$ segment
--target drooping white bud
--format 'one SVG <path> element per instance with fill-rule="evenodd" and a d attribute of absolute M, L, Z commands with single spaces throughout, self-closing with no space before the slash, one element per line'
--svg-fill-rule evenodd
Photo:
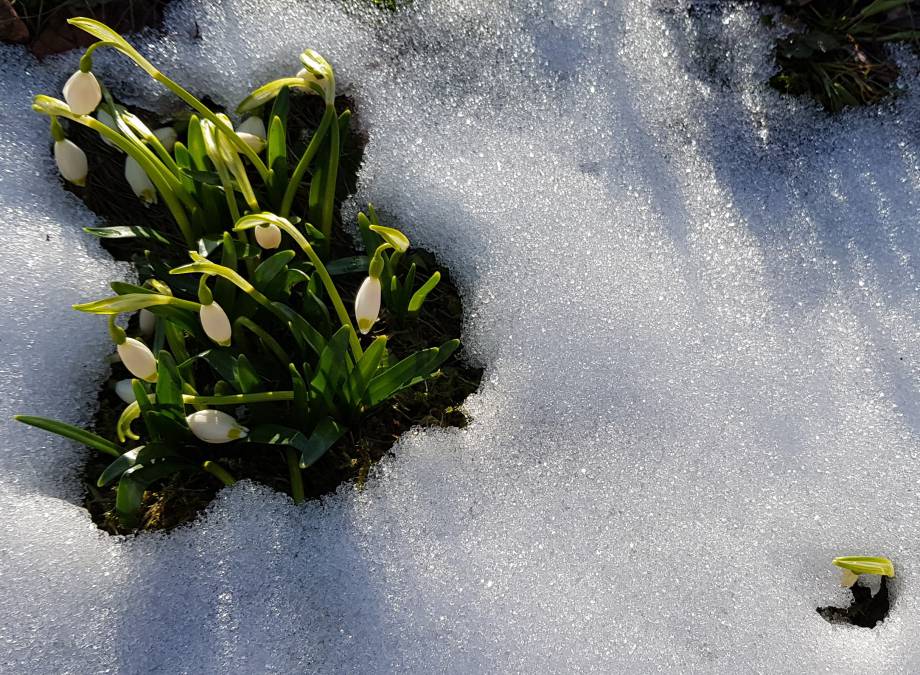
<path fill-rule="evenodd" d="M 143 336 L 148 337 L 152 336 L 156 327 L 156 316 L 150 311 L 146 309 L 140 309 L 139 314 L 138 323 L 140 332 Z"/>
<path fill-rule="evenodd" d="M 248 429 L 238 423 L 235 418 L 224 412 L 212 409 L 196 411 L 186 418 L 190 429 L 195 436 L 205 442 L 215 444 L 225 443 L 244 438 L 248 435 Z"/>
<path fill-rule="evenodd" d="M 379 279 L 369 275 L 361 285 L 355 300 L 355 316 L 357 320 L 359 331 L 363 334 L 367 334 L 371 329 L 378 318 L 381 304 L 381 284 Z"/>
<path fill-rule="evenodd" d="M 229 346 L 231 342 L 232 328 L 229 320 L 225 312 L 215 301 L 209 304 L 201 304 L 199 312 L 199 316 L 202 327 L 210 339 L 222 346 Z"/>
<path fill-rule="evenodd" d="M 120 133 L 116 122 L 112 115 L 103 108 L 99 108 L 95 115 L 97 120 L 106 126 L 119 133 Z M 104 143 L 112 147 L 118 147 L 104 135 L 100 135 Z"/>
<path fill-rule="evenodd" d="M 136 195 L 147 205 L 154 204 L 157 202 L 157 192 L 155 187 L 148 175 L 137 161 L 133 157 L 127 156 L 125 166 L 125 177 Z"/>
<path fill-rule="evenodd" d="M 239 126 L 237 130 L 237 135 L 258 154 L 266 146 L 266 131 L 265 126 L 261 118 L 257 116 L 252 116 L 243 121 Z"/>
<path fill-rule="evenodd" d="M 124 379 L 118 381 L 115 386 L 115 391 L 118 397 L 124 402 L 129 404 L 133 403 L 137 400 L 134 394 L 131 379 Z"/>
<path fill-rule="evenodd" d="M 155 130 L 153 133 L 168 152 L 172 152 L 178 139 L 178 135 L 174 127 L 170 126 L 166 126 Z"/>
<path fill-rule="evenodd" d="M 281 229 L 276 225 L 269 223 L 270 224 L 259 225 L 254 228 L 255 232 L 255 238 L 260 247 L 264 249 L 275 249 L 280 245 L 282 237 Z"/>
<path fill-rule="evenodd" d="M 88 172 L 88 162 L 85 153 L 74 143 L 68 139 L 54 142 L 54 155 L 57 166 L 62 176 L 68 181 L 79 186 L 85 186 Z"/>
<path fill-rule="evenodd" d="M 157 382 L 157 361 L 150 349 L 142 342 L 133 338 L 126 338 L 124 342 L 116 346 L 118 354 L 128 371 L 137 378 L 150 382 Z"/>
<path fill-rule="evenodd" d="M 83 115 L 92 113 L 101 102 L 102 94 L 100 86 L 92 72 L 84 72 L 78 69 L 68 80 L 64 86 L 63 91 L 64 99 L 74 114 Z"/>

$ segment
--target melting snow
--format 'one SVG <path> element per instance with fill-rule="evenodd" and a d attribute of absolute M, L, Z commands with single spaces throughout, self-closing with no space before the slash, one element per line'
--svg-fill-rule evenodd
<path fill-rule="evenodd" d="M 202 521 L 172 534 L 116 539 L 99 532 L 82 509 L 76 480 L 83 450 L 9 421 L 17 411 L 88 420 L 108 349 L 102 321 L 70 311 L 69 304 L 101 295 L 107 279 L 125 275 L 82 230 L 94 217 L 56 182 L 45 121 L 27 111 L 32 93 L 57 91 L 77 62 L 74 54 L 38 65 L 19 48 L 0 49 L 0 200 L 4 212 L 0 250 L 5 316 L 0 323 L 0 636 L 0 670 L 8 672 L 527 672 L 598 671 L 917 672 L 920 596 L 914 576 L 920 548 L 920 301 L 916 254 L 920 249 L 920 114 L 914 62 L 904 55 L 906 93 L 889 105 L 828 117 L 806 102 L 781 97 L 768 87 L 771 39 L 751 6 L 679 1 L 420 0 L 396 17 L 316 0 L 180 0 L 170 5 L 166 33 L 136 40 L 171 77 L 233 104 L 254 85 L 297 68 L 297 52 L 313 46 L 333 62 L 371 140 L 352 210 L 372 200 L 418 244 L 438 251 L 462 285 L 469 316 L 463 337 L 470 358 L 488 367 L 481 391 L 466 404 L 474 422 L 466 430 L 411 432 L 379 467 L 363 494 L 344 486 L 334 498 L 296 508 L 284 497 L 248 483 L 224 491 Z M 831 557 L 865 553 L 891 556 L 899 572 L 892 615 L 875 631 L 829 625 L 814 608 L 845 601 Z M 156 107 L 170 100 L 134 70 L 135 83 L 113 88 Z M 109 83 L 125 76 L 126 61 L 114 56 L 96 60 Z"/>

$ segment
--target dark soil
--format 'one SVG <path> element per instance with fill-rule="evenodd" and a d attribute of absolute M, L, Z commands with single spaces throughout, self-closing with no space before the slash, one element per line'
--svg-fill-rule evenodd
<path fill-rule="evenodd" d="M 135 32 L 145 27 L 156 27 L 160 25 L 164 7 L 169 0 L 0 0 L 0 41 L 26 44 L 35 55 L 41 57 L 70 50 L 77 47 L 85 47 L 96 41 L 93 37 L 67 23 L 67 19 L 82 16 L 96 19 L 114 28 L 121 33 Z"/>
<path fill-rule="evenodd" d="M 848 608 L 841 608 L 829 606 L 817 608 L 817 612 L 830 623 L 843 624 L 848 624 L 860 627 L 873 628 L 887 618 L 890 607 L 889 591 L 887 584 L 888 577 L 882 576 L 879 590 L 873 595 L 870 589 L 857 581 L 850 589 L 853 599 Z"/>
<path fill-rule="evenodd" d="M 368 415 L 319 461 L 303 472 L 305 496 L 310 500 L 332 492 L 343 482 L 354 481 L 361 487 L 372 464 L 388 454 L 399 436 L 413 426 L 465 427 L 467 419 L 458 406 L 479 387 L 483 370 L 465 365 L 457 353 L 442 366 L 439 376 L 401 393 Z M 86 188 L 64 184 L 108 225 L 149 225 L 161 232 L 172 231 L 170 214 L 161 204 L 145 209 L 131 192 L 123 176 L 124 155 L 104 144 L 92 131 L 71 124 L 67 134 L 88 153 L 90 169 Z M 412 247 L 404 264 L 416 263 L 421 281 L 438 270 L 443 277 L 415 320 L 396 327 L 384 311 L 376 327 L 389 336 L 391 353 L 397 360 L 410 353 L 461 336 L 463 304 L 449 273 L 431 253 Z M 176 475 L 146 493 L 141 530 L 169 529 L 194 519 L 210 502 L 223 485 L 211 475 L 200 472 Z M 283 450 L 262 446 L 258 453 L 244 443 L 210 447 L 205 451 L 215 453 L 198 459 L 218 459 L 236 479 L 251 479 L 290 494 L 289 476 Z M 100 453 L 91 453 L 82 475 L 88 491 L 85 504 L 99 527 L 113 534 L 131 532 L 118 524 L 114 513 L 115 483 L 102 489 L 95 486 L 98 477 L 112 459 Z M 115 438 L 115 424 L 125 404 L 114 393 L 114 383 L 130 376 L 121 364 L 114 364 L 111 376 L 99 392 L 99 408 L 93 431 L 107 438 Z M 354 189 L 366 139 L 360 131 L 349 133 L 344 142 L 337 196 L 340 201 Z M 322 104 L 316 97 L 292 96 L 289 137 L 302 151 L 302 131 L 314 129 L 322 114 Z M 355 225 L 336 222 L 331 258 L 358 255 L 351 232 Z M 101 239 L 102 244 L 118 259 L 140 262 L 135 240 Z M 344 300 L 353 298 L 365 274 L 335 277 Z M 168 123 L 143 110 L 132 110 L 153 129 Z M 354 109 L 351 101 L 341 96 L 336 107 Z M 307 188 L 297 201 L 304 204 Z M 351 129 L 358 127 L 354 117 Z"/>

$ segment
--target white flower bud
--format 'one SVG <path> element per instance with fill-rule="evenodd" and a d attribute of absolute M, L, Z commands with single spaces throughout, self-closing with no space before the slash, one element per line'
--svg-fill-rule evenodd
<path fill-rule="evenodd" d="M 267 224 L 265 225 L 259 225 L 254 228 L 255 232 L 255 238 L 260 247 L 264 249 L 275 249 L 280 245 L 282 237 L 282 233 L 280 228 L 273 224 Z"/>
<path fill-rule="evenodd" d="M 117 382 L 115 386 L 115 391 L 118 397 L 124 402 L 129 404 L 133 403 L 137 400 L 134 394 L 131 379 L 124 379 Z"/>
<path fill-rule="evenodd" d="M 175 129 L 171 126 L 167 126 L 155 130 L 153 133 L 168 152 L 172 152 L 178 139 L 178 135 Z"/>
<path fill-rule="evenodd" d="M 133 157 L 129 156 L 126 158 L 125 171 L 125 177 L 136 195 L 147 205 L 154 204 L 157 202 L 157 195 L 156 188 L 147 174 L 138 162 Z"/>
<path fill-rule="evenodd" d="M 85 186 L 88 172 L 88 162 L 85 153 L 74 143 L 67 139 L 54 142 L 54 155 L 56 163 L 61 174 L 66 180 L 79 186 Z"/>
<path fill-rule="evenodd" d="M 138 321 L 140 333 L 145 337 L 149 337 L 154 334 L 156 327 L 156 316 L 150 311 L 146 309 L 141 309 L 139 312 L 139 317 Z"/>
<path fill-rule="evenodd" d="M 247 437 L 249 430 L 238 423 L 236 419 L 230 415 L 218 410 L 209 409 L 195 412 L 186 418 L 190 429 L 195 436 L 205 442 L 215 444 L 225 443 Z"/>
<path fill-rule="evenodd" d="M 116 122 L 112 115 L 102 108 L 98 108 L 95 115 L 97 120 L 106 126 L 119 133 L 121 133 L 119 130 Z M 100 134 L 103 142 L 111 147 L 117 147 L 114 143 L 105 136 Z"/>
<path fill-rule="evenodd" d="M 210 339 L 222 346 L 229 346 L 231 341 L 232 331 L 230 322 L 226 314 L 219 304 L 213 302 L 209 304 L 201 304 L 199 312 L 199 316 L 202 327 Z"/>
<path fill-rule="evenodd" d="M 357 320 L 359 330 L 362 334 L 366 334 L 370 331 L 377 319 L 379 314 L 381 303 L 381 284 L 379 278 L 368 276 L 362 284 L 357 294 L 355 302 L 355 316 Z"/>
<path fill-rule="evenodd" d="M 123 363 L 128 370 L 135 377 L 150 382 L 157 382 L 157 361 L 150 349 L 142 342 L 133 338 L 126 338 L 124 342 L 117 345 L 117 352 Z"/>
<path fill-rule="evenodd" d="M 68 80 L 64 86 L 63 95 L 66 102 L 74 114 L 83 115 L 92 113 L 101 102 L 102 94 L 100 86 L 92 72 L 84 72 L 78 69 Z"/>
<path fill-rule="evenodd" d="M 257 116 L 252 116 L 243 121 L 239 126 L 237 130 L 237 135 L 253 149 L 257 153 L 261 152 L 266 143 L 266 131 L 265 126 L 261 118 Z"/>

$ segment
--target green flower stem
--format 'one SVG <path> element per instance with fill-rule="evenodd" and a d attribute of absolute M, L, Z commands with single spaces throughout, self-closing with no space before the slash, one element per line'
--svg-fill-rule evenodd
<path fill-rule="evenodd" d="M 334 283 L 322 261 L 306 238 L 286 219 L 281 218 L 275 224 L 289 234 L 299 245 L 313 264 L 323 283 L 325 289 L 331 300 L 341 325 L 349 328 L 349 340 L 354 356 L 359 360 L 363 354 L 354 326 Z"/>
<path fill-rule="evenodd" d="M 192 257 L 196 262 L 171 270 L 170 274 L 200 273 L 216 275 L 226 279 L 246 293 L 267 310 L 281 320 L 284 326 L 290 326 L 287 317 L 264 295 L 257 290 L 253 285 L 232 269 L 210 262 L 193 252 Z"/>
<path fill-rule="evenodd" d="M 153 78 L 165 86 L 211 122 L 226 135 L 239 151 L 249 159 L 266 185 L 270 182 L 271 172 L 255 151 L 239 138 L 230 126 L 221 119 L 198 99 L 174 81 L 161 72 L 157 71 Z"/>
<path fill-rule="evenodd" d="M 331 133 L 328 169 L 326 179 L 325 192 L 321 218 L 320 228 L 326 239 L 326 246 L 331 241 L 332 223 L 339 161 L 340 145 L 340 131 L 337 119 L 333 119 L 331 127 Z M 334 105 L 327 108 L 332 111 L 333 118 L 335 118 Z"/>
<path fill-rule="evenodd" d="M 234 485 L 236 481 L 228 471 L 215 462 L 209 460 L 204 462 L 202 465 L 203 470 L 215 476 L 226 486 L 230 486 Z"/>
<path fill-rule="evenodd" d="M 191 224 L 181 203 L 170 181 L 166 176 L 169 172 L 162 165 L 158 167 L 158 161 L 147 148 L 139 148 L 137 144 L 89 115 L 77 115 L 67 110 L 54 110 L 59 115 L 90 128 L 106 138 L 122 150 L 134 158 L 144 169 L 164 199 L 169 209 L 181 231 L 187 245 L 191 248 L 196 248 L 195 239 L 192 232 Z M 32 106 L 36 111 L 48 114 L 44 108 Z"/>
<path fill-rule="evenodd" d="M 220 396 L 204 396 L 182 395 L 183 403 L 187 405 L 228 405 L 232 406 L 253 403 L 259 403 L 285 401 L 290 401 L 294 399 L 294 392 L 282 390 L 280 391 L 261 392 L 246 394 L 235 394 Z"/>
<path fill-rule="evenodd" d="M 303 479 L 300 466 L 298 453 L 289 446 L 285 448 L 286 458 L 290 477 L 291 487 L 291 494 L 295 504 L 301 504 L 304 500 L 304 494 Z"/>
<path fill-rule="evenodd" d="M 234 321 L 235 327 L 240 328 L 245 328 L 261 339 L 281 363 L 286 368 L 290 363 L 291 359 L 276 340 L 266 331 L 257 325 L 247 317 L 241 316 Z"/>
<path fill-rule="evenodd" d="M 288 218 L 298 188 L 314 156 L 319 149 L 327 131 L 335 116 L 334 105 L 327 105 L 319 126 L 313 135 L 306 149 L 290 178 L 283 197 L 279 215 Z"/>

